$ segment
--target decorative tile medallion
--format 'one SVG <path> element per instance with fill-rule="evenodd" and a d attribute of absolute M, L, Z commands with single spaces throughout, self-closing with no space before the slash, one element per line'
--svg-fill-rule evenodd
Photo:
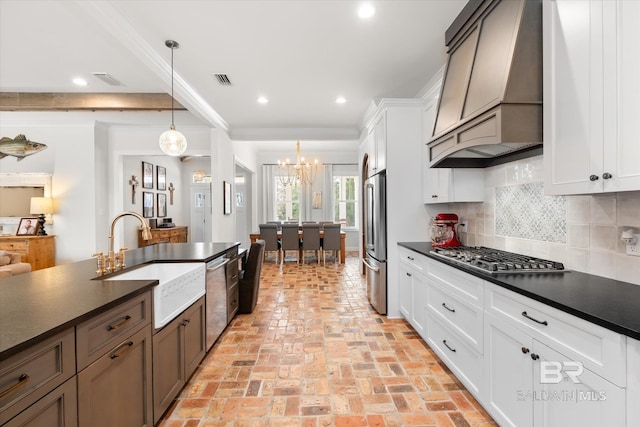
<path fill-rule="evenodd" d="M 566 243 L 567 236 L 566 213 L 566 196 L 544 196 L 543 183 L 528 183 L 524 184 L 496 188 L 496 202 L 495 206 L 496 234 L 502 236 L 514 237 L 558 243 Z"/>

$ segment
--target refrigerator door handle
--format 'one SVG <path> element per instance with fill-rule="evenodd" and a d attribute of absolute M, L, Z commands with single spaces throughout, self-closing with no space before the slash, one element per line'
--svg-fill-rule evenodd
<path fill-rule="evenodd" d="M 371 270 L 374 272 L 378 272 L 379 270 L 379 268 L 372 265 L 365 259 L 367 258 L 363 259 L 363 263 Z"/>

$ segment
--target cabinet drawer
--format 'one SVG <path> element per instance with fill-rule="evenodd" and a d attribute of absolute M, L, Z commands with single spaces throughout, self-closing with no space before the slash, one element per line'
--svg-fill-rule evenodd
<path fill-rule="evenodd" d="M 226 264 L 226 281 L 228 289 L 238 284 L 239 280 L 239 276 L 238 263 L 232 261 Z"/>
<path fill-rule="evenodd" d="M 438 261 L 427 259 L 429 264 L 428 269 L 429 278 L 459 297 L 478 307 L 483 308 L 484 290 L 484 280 L 444 264 Z"/>
<path fill-rule="evenodd" d="M 459 334 L 472 348 L 481 353 L 483 352 L 483 320 L 484 314 L 482 309 L 471 304 L 455 296 L 446 290 L 431 282 L 428 288 L 428 308 L 433 314 Z"/>
<path fill-rule="evenodd" d="M 626 383 L 626 338 L 619 334 L 531 299 L 505 289 L 493 284 L 487 283 L 487 298 L 485 310 L 517 327 L 547 345 L 578 362 L 583 363 L 585 367 L 619 386 L 624 387 Z"/>
<path fill-rule="evenodd" d="M 74 427 L 78 425 L 77 420 L 77 395 L 76 378 L 71 378 L 41 399 L 7 423 L 4 427 L 36 427 L 40 426 L 55 427 Z"/>
<path fill-rule="evenodd" d="M 236 314 L 239 308 L 239 285 L 237 284 L 227 290 L 227 323 L 228 325 Z"/>
<path fill-rule="evenodd" d="M 23 254 L 27 254 L 29 251 L 29 242 L 25 239 L 26 240 L 12 241 L 8 241 L 0 242 L 0 250 L 4 250 L 17 253 Z"/>
<path fill-rule="evenodd" d="M 429 310 L 427 313 L 427 321 L 429 325 L 427 333 L 428 343 L 436 352 L 443 361 L 474 396 L 478 397 L 481 389 L 481 384 L 483 371 L 482 367 L 483 361 L 482 355 L 466 345 L 465 341 L 456 333 L 447 327 Z"/>
<path fill-rule="evenodd" d="M 425 274 L 428 270 L 428 259 L 423 255 L 409 249 L 399 246 L 398 247 L 398 255 L 399 259 L 407 263 L 412 266 L 416 270 Z"/>
<path fill-rule="evenodd" d="M 0 369 L 0 424 L 4 423 L 67 380 L 75 374 L 75 362 L 74 333 L 73 329 L 69 329 L 1 362 Z"/>
<path fill-rule="evenodd" d="M 77 327 L 77 346 L 78 370 L 80 371 L 106 353 L 116 342 L 129 334 L 133 330 L 144 324 L 151 322 L 151 294 L 147 292 L 83 323 Z"/>

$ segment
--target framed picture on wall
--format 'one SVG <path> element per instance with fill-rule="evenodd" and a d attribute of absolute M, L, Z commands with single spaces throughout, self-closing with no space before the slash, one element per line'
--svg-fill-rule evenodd
<path fill-rule="evenodd" d="M 154 217 L 154 193 L 150 192 L 143 192 L 143 217 L 145 218 L 149 218 Z"/>
<path fill-rule="evenodd" d="M 227 215 L 231 214 L 231 185 L 229 182 L 225 181 L 223 182 L 224 208 L 224 214 Z"/>
<path fill-rule="evenodd" d="M 166 168 L 161 166 L 156 166 L 157 174 L 157 189 L 160 190 L 166 190 Z"/>
<path fill-rule="evenodd" d="M 167 205 L 166 201 L 167 201 L 165 193 L 157 193 L 157 217 L 166 217 L 167 215 Z"/>
<path fill-rule="evenodd" d="M 151 163 L 145 162 L 143 160 L 142 164 L 143 188 L 149 189 L 153 189 L 153 166 Z"/>

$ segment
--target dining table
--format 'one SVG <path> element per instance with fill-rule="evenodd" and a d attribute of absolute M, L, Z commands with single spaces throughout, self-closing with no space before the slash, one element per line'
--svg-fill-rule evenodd
<path fill-rule="evenodd" d="M 340 235 L 340 263 L 344 264 L 346 256 L 345 252 L 346 240 L 346 232 L 341 230 Z M 260 238 L 260 232 L 254 232 L 250 234 L 250 242 L 253 243 Z M 303 231 L 301 225 L 298 232 L 299 238 L 303 239 Z M 320 233 L 320 238 L 323 238 L 324 232 L 321 228 Z M 279 239 L 283 236 L 280 230 L 277 234 Z"/>

